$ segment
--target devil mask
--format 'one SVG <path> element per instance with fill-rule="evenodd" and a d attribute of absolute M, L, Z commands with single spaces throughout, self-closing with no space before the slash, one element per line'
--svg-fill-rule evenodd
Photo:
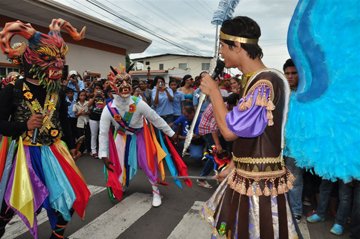
<path fill-rule="evenodd" d="M 110 83 L 110 85 L 112 89 L 115 93 L 116 94 L 123 98 L 126 98 L 130 96 L 132 91 L 132 80 L 130 75 L 126 73 L 125 69 L 126 68 L 120 65 L 120 69 L 110 67 L 112 71 L 108 74 L 108 79 Z"/>
<path fill-rule="evenodd" d="M 1 49 L 13 63 L 24 64 L 25 77 L 33 79 L 38 79 L 40 84 L 44 86 L 49 91 L 59 90 L 60 86 L 60 82 L 65 62 L 65 58 L 68 48 L 60 33 L 61 29 L 65 30 L 75 40 L 80 40 L 84 38 L 85 31 L 86 27 L 83 27 L 79 34 L 76 29 L 68 22 L 62 19 L 53 19 L 49 27 L 50 30 L 48 34 L 44 34 L 36 31 L 29 23 L 25 24 L 20 21 L 6 23 L 6 25 L 0 33 L 0 45 Z M 16 35 L 20 35 L 28 40 L 28 45 L 23 43 L 15 48 L 10 47 L 11 38 Z"/>

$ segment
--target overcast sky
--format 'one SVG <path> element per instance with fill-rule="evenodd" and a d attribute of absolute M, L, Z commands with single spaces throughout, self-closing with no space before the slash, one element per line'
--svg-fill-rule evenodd
<path fill-rule="evenodd" d="M 110 22 L 118 26 L 143 36 L 152 40 L 152 43 L 145 52 L 138 54 L 130 54 L 131 58 L 169 53 L 178 54 L 186 54 L 208 56 L 214 56 L 216 27 L 211 22 L 214 12 L 218 7 L 219 0 L 98 0 L 58 0 L 59 2 Z M 242 15 L 253 18 L 261 27 L 262 33 L 259 43 L 264 52 L 264 61 L 267 66 L 281 69 L 284 62 L 289 56 L 286 43 L 287 33 L 290 20 L 296 6 L 297 0 L 241 0 L 234 12 L 233 16 Z M 148 32 L 140 29 L 147 29 Z M 130 21 L 132 24 L 125 22 Z M 166 41 L 159 39 L 164 38 Z"/>

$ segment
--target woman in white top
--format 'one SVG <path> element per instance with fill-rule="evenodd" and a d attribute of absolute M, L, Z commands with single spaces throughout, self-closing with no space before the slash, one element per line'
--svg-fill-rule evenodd
<path fill-rule="evenodd" d="M 80 140 L 82 143 L 85 137 L 86 128 L 89 122 L 89 114 L 90 114 L 88 106 L 88 101 L 85 99 L 87 98 L 85 89 L 83 90 L 79 93 L 76 104 L 74 104 L 73 109 L 74 113 L 77 118 L 77 126 L 76 124 L 77 130 L 76 134 L 77 138 L 78 143 Z"/>

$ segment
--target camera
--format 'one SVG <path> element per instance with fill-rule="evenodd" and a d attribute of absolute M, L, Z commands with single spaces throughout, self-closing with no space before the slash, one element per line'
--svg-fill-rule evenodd
<path fill-rule="evenodd" d="M 161 81 L 160 83 L 159 81 L 159 87 L 163 87 L 164 85 L 165 84 Z"/>

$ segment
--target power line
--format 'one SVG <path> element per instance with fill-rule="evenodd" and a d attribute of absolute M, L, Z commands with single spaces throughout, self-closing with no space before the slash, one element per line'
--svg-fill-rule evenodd
<path fill-rule="evenodd" d="M 199 5 L 201 5 L 204 10 L 205 8 L 207 12 L 210 13 L 211 17 L 216 9 L 212 9 L 207 5 L 205 3 L 204 4 L 202 0 L 197 0 L 195 1 L 199 3 Z"/>
<path fill-rule="evenodd" d="M 162 40 L 185 51 L 188 52 L 192 52 L 193 54 L 200 55 L 202 55 L 197 52 L 196 52 L 189 48 L 187 48 L 178 44 L 175 42 L 166 38 L 159 34 L 153 32 L 144 26 L 126 17 L 122 16 L 119 15 L 115 13 L 110 9 L 106 6 L 102 4 L 95 0 L 88 0 L 86 1 L 93 5 L 114 16 L 124 21 L 129 24 L 138 28 Z"/>
<path fill-rule="evenodd" d="M 107 0 L 105 0 L 106 2 L 115 7 L 119 10 L 124 12 L 131 16 L 133 18 L 135 18 L 142 22 L 143 22 L 153 27 L 152 31 L 153 30 L 156 30 L 158 32 L 162 32 L 163 34 L 167 34 L 168 36 L 168 32 L 166 32 L 162 29 L 157 26 L 155 26 L 155 25 L 150 22 L 152 21 L 146 21 L 132 13 L 118 6 Z M 171 34 L 170 37 L 172 37 Z"/>
<path fill-rule="evenodd" d="M 186 28 L 180 23 L 181 22 L 175 20 L 175 18 L 167 13 L 166 11 L 162 11 L 162 9 L 160 8 L 154 7 L 154 5 L 150 3 L 145 1 L 141 3 L 138 2 L 140 1 L 135 0 L 136 3 L 143 7 L 145 3 L 147 5 L 147 9 L 152 12 L 157 16 L 160 15 L 165 17 L 166 19 L 165 23 L 169 24 L 172 28 L 176 28 L 181 29 L 182 32 L 186 32 L 188 35 L 190 31 L 193 35 L 198 35 L 198 33 L 191 30 L 192 29 Z"/>

